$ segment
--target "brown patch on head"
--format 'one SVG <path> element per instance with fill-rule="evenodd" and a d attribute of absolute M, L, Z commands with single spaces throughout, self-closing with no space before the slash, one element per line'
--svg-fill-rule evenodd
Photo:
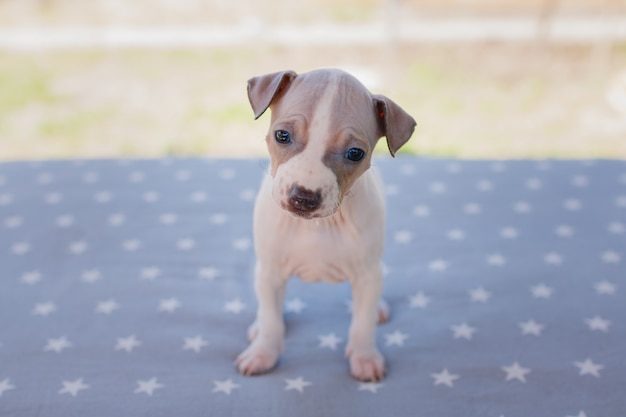
<path fill-rule="evenodd" d="M 334 137 L 329 138 L 329 145 L 322 162 L 336 174 L 341 199 L 352 186 L 358 177 L 369 168 L 372 154 L 375 146 L 380 136 L 380 131 L 375 113 L 375 108 L 372 96 L 366 88 L 355 78 L 345 73 L 341 73 L 331 112 L 332 117 L 330 121 L 331 127 L 329 132 L 334 132 Z M 364 152 L 363 158 L 358 161 L 353 161 L 346 157 L 350 149 L 357 149 Z"/>
<path fill-rule="evenodd" d="M 271 157 L 271 170 L 273 176 L 279 166 L 303 151 L 308 143 L 310 130 L 316 127 L 311 125 L 313 116 L 327 87 L 330 75 L 322 71 L 314 71 L 314 72 L 298 75 L 289 86 L 288 94 L 283 95 L 271 105 L 272 119 L 266 140 Z M 275 135 L 278 130 L 287 131 L 290 135 L 290 143 L 284 144 L 276 142 Z"/>

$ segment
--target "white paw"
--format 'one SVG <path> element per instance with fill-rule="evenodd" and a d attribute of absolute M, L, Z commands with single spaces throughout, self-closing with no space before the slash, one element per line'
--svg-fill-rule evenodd
<path fill-rule="evenodd" d="M 258 322 L 256 320 L 248 327 L 247 334 L 248 338 L 249 342 L 255 341 L 254 340 L 258 334 L 259 330 Z"/>
<path fill-rule="evenodd" d="M 363 354 L 353 352 L 349 356 L 350 368 L 352 376 L 359 381 L 379 381 L 383 379 L 385 375 L 385 361 L 382 355 L 377 351 L 374 352 Z"/>
<path fill-rule="evenodd" d="M 253 342 L 248 348 L 239 355 L 235 362 L 235 364 L 241 374 L 248 376 L 265 373 L 274 368 L 277 363 L 280 352 L 280 348 L 273 348 L 261 343 L 257 343 Z"/>

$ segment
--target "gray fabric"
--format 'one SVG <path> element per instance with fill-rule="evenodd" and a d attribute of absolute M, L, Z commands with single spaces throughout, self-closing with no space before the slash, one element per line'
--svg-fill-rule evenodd
<path fill-rule="evenodd" d="M 286 299 L 287 346 L 277 369 L 263 377 L 240 377 L 231 363 L 246 344 L 246 328 L 253 320 L 256 304 L 252 287 L 253 255 L 251 225 L 254 193 L 267 166 L 266 160 L 163 159 L 2 163 L 0 171 L 0 415 L 5 416 L 279 416 L 557 416 L 618 417 L 626 414 L 626 312 L 625 291 L 626 163 L 617 161 L 460 161 L 401 157 L 375 160 L 387 182 L 388 212 L 385 295 L 392 308 L 392 320 L 378 329 L 379 345 L 389 364 L 388 377 L 379 385 L 363 384 L 351 379 L 343 352 L 349 320 L 349 286 L 290 282 Z"/>

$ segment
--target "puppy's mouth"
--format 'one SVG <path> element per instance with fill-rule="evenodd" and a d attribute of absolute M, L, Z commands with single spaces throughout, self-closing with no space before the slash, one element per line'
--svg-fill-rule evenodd
<path fill-rule="evenodd" d="M 337 211 L 338 207 L 331 210 L 326 210 L 318 209 L 311 211 L 306 209 L 302 209 L 295 207 L 289 202 L 281 201 L 280 203 L 280 207 L 287 212 L 295 217 L 308 220 L 313 219 L 328 217 L 332 215 Z"/>

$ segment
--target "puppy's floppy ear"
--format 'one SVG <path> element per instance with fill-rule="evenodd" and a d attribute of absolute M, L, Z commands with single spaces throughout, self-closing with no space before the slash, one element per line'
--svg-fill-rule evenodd
<path fill-rule="evenodd" d="M 415 120 L 399 106 L 387 97 L 380 95 L 374 95 L 373 97 L 376 114 L 381 136 L 386 136 L 388 147 L 392 156 L 395 156 L 396 152 L 408 141 L 412 134 L 416 125 Z"/>
<path fill-rule="evenodd" d="M 297 75 L 294 71 L 285 71 L 254 77 L 248 81 L 247 89 L 249 101 L 254 112 L 256 120 L 265 112 L 272 102 L 289 84 Z"/>

